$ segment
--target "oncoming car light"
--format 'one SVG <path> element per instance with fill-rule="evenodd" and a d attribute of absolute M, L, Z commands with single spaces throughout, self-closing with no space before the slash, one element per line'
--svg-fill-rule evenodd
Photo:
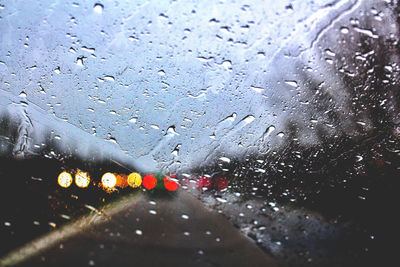
<path fill-rule="evenodd" d="M 107 188 L 111 188 L 115 187 L 115 186 L 117 182 L 117 178 L 113 173 L 107 172 L 102 177 L 101 181 L 104 187 Z"/>
<path fill-rule="evenodd" d="M 66 188 L 67 188 L 71 185 L 73 180 L 72 176 L 68 172 L 64 171 L 63 172 L 59 174 L 58 179 L 58 183 L 61 187 Z"/>
<path fill-rule="evenodd" d="M 75 175 L 75 183 L 78 187 L 83 188 L 89 187 L 88 186 L 90 182 L 90 178 L 87 172 L 77 171 L 77 173 Z"/>

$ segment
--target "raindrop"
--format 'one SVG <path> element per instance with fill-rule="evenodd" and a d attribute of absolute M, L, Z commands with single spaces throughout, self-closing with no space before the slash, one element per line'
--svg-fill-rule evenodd
<path fill-rule="evenodd" d="M 108 76 L 104 76 L 104 80 L 105 80 L 113 82 L 115 81 L 115 78 L 112 76 L 106 75 Z"/>
<path fill-rule="evenodd" d="M 226 203 L 227 201 L 228 200 L 218 197 L 216 197 L 216 200 L 222 203 Z"/>
<path fill-rule="evenodd" d="M 180 135 L 175 131 L 175 127 L 174 126 L 170 126 L 167 130 L 167 133 L 173 135 Z"/>
<path fill-rule="evenodd" d="M 334 55 L 335 57 L 335 54 L 332 50 L 328 49 L 326 49 L 325 52 L 326 54 L 333 57 Z"/>
<path fill-rule="evenodd" d="M 272 125 L 268 127 L 265 132 L 265 137 L 267 137 L 276 129 L 274 125 Z"/>
<path fill-rule="evenodd" d="M 209 20 L 209 24 L 212 25 L 219 23 L 220 21 L 215 18 L 213 18 Z"/>
<path fill-rule="evenodd" d="M 247 116 L 242 120 L 247 124 L 248 124 L 254 121 L 255 117 L 251 115 Z"/>
<path fill-rule="evenodd" d="M 225 157 L 221 157 L 219 158 L 222 162 L 223 161 L 227 163 L 230 163 L 231 160 L 229 158 Z"/>
<path fill-rule="evenodd" d="M 79 59 L 78 57 L 76 63 L 79 67 L 83 67 L 83 57 L 79 57 Z"/>
<path fill-rule="evenodd" d="M 377 39 L 379 36 L 373 33 L 372 30 L 367 29 L 363 29 L 356 27 L 354 27 L 354 30 L 358 32 L 366 35 L 372 38 Z"/>
<path fill-rule="evenodd" d="M 95 52 L 95 48 L 89 48 L 85 46 L 82 46 L 81 50 L 82 49 L 84 51 L 88 52 L 92 54 Z"/>
<path fill-rule="evenodd" d="M 331 58 L 326 58 L 325 61 L 329 64 L 333 65 L 334 62 L 333 61 Z"/>
<path fill-rule="evenodd" d="M 293 7 L 292 4 L 288 4 L 290 5 L 285 6 L 285 9 L 292 11 L 293 11 Z"/>
<path fill-rule="evenodd" d="M 390 72 L 394 71 L 393 70 L 392 66 L 387 65 L 387 66 L 384 67 L 384 69 Z"/>
<path fill-rule="evenodd" d="M 142 230 L 138 229 L 134 232 L 138 235 L 142 235 L 143 234 Z"/>
<path fill-rule="evenodd" d="M 285 83 L 293 87 L 297 87 L 298 85 L 296 81 L 295 81 L 287 80 L 289 81 L 285 81 Z"/>
<path fill-rule="evenodd" d="M 232 66 L 232 64 L 230 60 L 226 60 L 222 62 L 222 66 L 227 70 L 231 70 Z"/>
<path fill-rule="evenodd" d="M 282 138 L 284 135 L 284 134 L 285 133 L 281 132 L 277 134 L 277 136 Z"/>
<path fill-rule="evenodd" d="M 103 12 L 104 6 L 102 4 L 98 3 L 96 3 L 93 8 L 93 11 L 98 14 L 102 14 Z"/>
<path fill-rule="evenodd" d="M 343 27 L 341 28 L 340 29 L 341 33 L 345 34 L 349 33 L 349 29 L 347 27 Z"/>
<path fill-rule="evenodd" d="M 251 86 L 251 90 L 252 88 L 255 92 L 259 93 L 262 93 L 264 90 L 264 88 L 253 86 Z"/>

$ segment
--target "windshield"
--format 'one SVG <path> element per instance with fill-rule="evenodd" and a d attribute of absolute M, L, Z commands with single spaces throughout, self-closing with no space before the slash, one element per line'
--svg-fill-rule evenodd
<path fill-rule="evenodd" d="M 378 264 L 393 256 L 388 245 L 395 227 L 393 213 L 399 173 L 400 134 L 399 99 L 399 31 L 398 2 L 393 0 L 243 1 L 45 1 L 0 1 L 0 174 L 2 183 L 0 227 L 0 265 L 108 265 L 112 262 L 117 265 L 157 266 L 163 262 L 181 266 L 255 265 L 274 266 L 346 266 Z"/>

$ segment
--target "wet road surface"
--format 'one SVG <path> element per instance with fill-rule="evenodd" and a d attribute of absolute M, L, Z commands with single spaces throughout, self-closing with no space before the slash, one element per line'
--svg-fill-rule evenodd
<path fill-rule="evenodd" d="M 21 266 L 157 266 L 165 265 L 170 266 L 276 266 L 273 260 L 242 235 L 234 226 L 221 215 L 204 207 L 201 202 L 182 190 L 174 197 L 152 198 L 141 193 L 131 196 L 127 196 L 107 206 L 101 210 L 94 209 L 91 213 L 63 227 L 37 239 L 14 251 L 2 258 L 1 265 L 10 266 L 17 264 Z"/>

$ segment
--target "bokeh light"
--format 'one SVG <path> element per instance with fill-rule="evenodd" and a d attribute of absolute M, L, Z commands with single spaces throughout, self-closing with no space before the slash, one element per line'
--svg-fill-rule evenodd
<path fill-rule="evenodd" d="M 143 185 L 146 189 L 150 190 L 154 188 L 157 184 L 157 180 L 155 176 L 151 174 L 147 174 L 149 175 L 144 176 L 143 181 Z"/>
<path fill-rule="evenodd" d="M 229 180 L 225 177 L 217 177 L 216 179 L 215 177 L 215 182 L 214 182 L 215 184 L 214 185 L 216 189 L 220 191 L 225 189 L 227 188 L 229 184 Z"/>
<path fill-rule="evenodd" d="M 67 188 L 72 184 L 73 180 L 72 176 L 68 172 L 64 171 L 63 172 L 59 174 L 58 179 L 58 183 L 61 187 L 66 188 Z"/>
<path fill-rule="evenodd" d="M 89 187 L 88 186 L 90 182 L 90 177 L 88 173 L 87 172 L 77 171 L 77 173 L 75 175 L 75 183 L 78 187 L 83 188 Z"/>
<path fill-rule="evenodd" d="M 139 187 L 142 183 L 142 178 L 140 174 L 135 172 L 130 174 L 129 173 L 127 180 L 128 185 L 134 188 L 135 188 Z"/>
<path fill-rule="evenodd" d="M 107 188 L 111 188 L 115 187 L 115 186 L 117 182 L 117 177 L 112 173 L 108 172 L 103 175 L 101 180 L 104 187 Z"/>
<path fill-rule="evenodd" d="M 124 188 L 128 186 L 127 180 L 128 176 L 125 174 L 118 174 L 116 175 L 117 181 L 117 182 L 115 186 L 117 187 Z"/>
<path fill-rule="evenodd" d="M 200 180 L 199 178 L 197 185 L 198 183 L 198 188 L 201 190 L 210 190 L 212 187 L 212 182 L 211 178 L 207 177 L 200 177 Z"/>
<path fill-rule="evenodd" d="M 163 179 L 165 188 L 169 191 L 176 191 L 178 187 L 179 186 L 177 182 L 167 178 L 165 178 Z"/>

